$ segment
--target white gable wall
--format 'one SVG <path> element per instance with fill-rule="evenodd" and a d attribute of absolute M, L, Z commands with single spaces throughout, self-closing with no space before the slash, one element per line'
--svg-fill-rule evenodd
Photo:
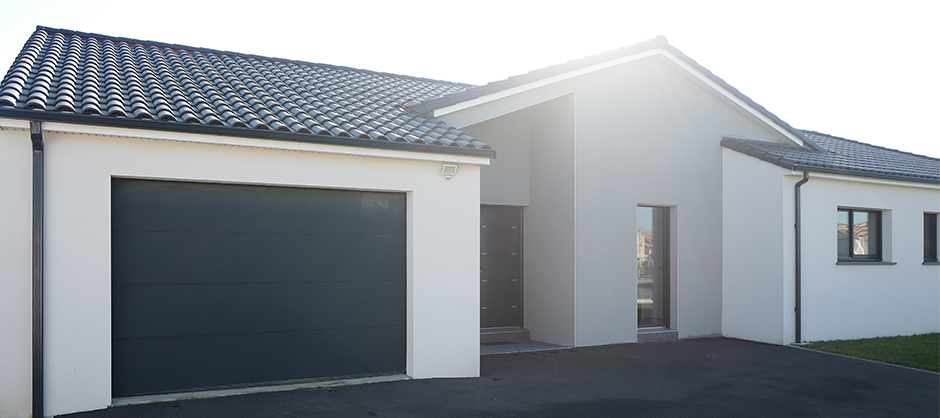
<path fill-rule="evenodd" d="M 526 202 L 524 258 L 525 326 L 531 329 L 533 338 L 553 334 L 542 327 L 564 328 L 571 322 L 573 343 L 577 346 L 636 341 L 636 205 L 664 205 L 672 209 L 674 235 L 674 326 L 682 337 L 717 335 L 722 332 L 722 178 L 720 136 L 726 134 L 786 141 L 777 131 L 723 99 L 663 57 L 649 57 L 439 116 L 500 150 L 507 141 L 529 142 L 529 153 L 498 154 L 493 173 L 482 172 L 483 203 Z M 534 248 L 531 241 L 572 240 L 570 255 Z M 572 118 L 571 141 L 551 141 L 552 136 L 563 137 L 567 131 L 548 128 L 563 116 Z M 529 123 L 528 137 L 507 137 L 504 125 L 516 119 L 518 124 Z M 525 178 L 507 170 L 497 172 L 495 166 L 528 167 L 529 196 L 523 196 Z M 554 200 L 536 201 L 536 184 L 556 183 L 547 190 Z M 535 225 L 530 214 L 555 210 L 553 221 Z M 569 181 L 573 185 L 571 218 L 562 211 L 567 199 Z M 542 294 L 538 289 L 546 280 L 552 287 L 571 291 Z M 554 266 L 550 280 L 535 271 L 538 266 Z M 534 305 L 553 307 L 552 316 L 529 309 Z M 560 114 L 555 104 L 571 102 L 570 109 Z M 568 338 L 556 338 L 543 341 L 567 344 Z M 567 321 L 557 321 L 556 315 L 572 315 Z M 512 131 L 524 136 L 526 130 L 519 126 Z M 553 167 L 539 172 L 536 167 Z"/>
<path fill-rule="evenodd" d="M 487 158 L 367 150 L 254 140 L 253 147 L 199 143 L 241 139 L 86 127 L 48 123 L 45 127 L 45 413 L 59 414 L 107 407 L 111 402 L 111 276 L 110 190 L 112 177 L 118 177 L 406 192 L 408 196 L 407 373 L 416 378 L 477 376 L 479 372 L 479 254 L 479 168 Z M 4 389 L 0 416 L 23 417 L 30 412 L 30 267 L 31 163 L 28 131 L 0 131 L 0 160 L 4 214 L 0 239 L 4 262 L 0 264 L 2 315 L 0 378 Z M 459 163 L 458 174 L 447 181 L 441 174 L 442 161 Z M 92 130 L 112 135 L 60 133 L 72 129 Z M 169 137 L 179 140 L 139 139 L 147 135 Z M 23 125 L 22 121 L 3 120 L 8 125 Z M 261 149 L 265 146 L 296 149 Z M 339 149 L 355 155 L 336 154 Z"/>

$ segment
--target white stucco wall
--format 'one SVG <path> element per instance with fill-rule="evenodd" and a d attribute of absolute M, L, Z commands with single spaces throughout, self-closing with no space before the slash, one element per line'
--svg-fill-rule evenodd
<path fill-rule="evenodd" d="M 810 173 L 810 181 L 803 186 L 803 284 L 802 299 L 803 303 L 802 332 L 804 341 L 903 335 L 940 331 L 940 265 L 923 265 L 923 213 L 940 213 L 940 186 L 920 184 L 839 177 Z M 837 265 L 836 226 L 836 212 L 839 207 L 882 210 L 883 249 L 885 261 L 895 263 L 886 265 Z"/>
<path fill-rule="evenodd" d="M 530 137 L 530 112 L 522 111 L 496 118 L 484 124 L 468 126 L 462 129 L 465 133 L 476 138 L 488 138 L 486 143 L 497 151 L 497 156 L 485 169 L 481 170 L 481 184 L 488 184 L 481 191 L 481 204 L 523 206 L 529 205 L 530 181 Z"/>
<path fill-rule="evenodd" d="M 793 212 L 793 200 L 784 194 L 789 191 L 792 196 L 794 179 L 786 176 L 790 171 L 729 149 L 722 149 L 723 167 L 722 186 L 723 190 L 722 285 L 722 335 L 729 337 L 778 344 L 785 342 L 785 321 L 793 315 L 793 305 L 784 305 L 784 293 L 793 285 L 792 262 L 785 265 L 785 260 L 792 260 Z"/>
<path fill-rule="evenodd" d="M 809 181 L 801 187 L 802 249 L 802 304 L 801 341 L 861 338 L 935 332 L 940 330 L 940 266 L 923 264 L 923 213 L 940 213 L 940 187 L 924 184 L 811 173 Z M 795 229 L 794 186 L 802 175 L 732 150 L 724 149 L 723 212 L 723 294 L 722 331 L 725 336 L 778 344 L 795 343 Z M 883 211 L 883 265 L 837 264 L 836 213 L 840 207 Z"/>
<path fill-rule="evenodd" d="M 574 131 L 574 101 L 572 95 L 563 97 L 531 107 L 528 121 L 531 134 L 529 152 L 531 160 L 530 191 L 530 205 L 524 211 L 524 278 L 524 319 L 533 339 L 566 346 L 576 346 L 576 283 L 573 279 L 576 275 L 575 247 L 576 243 L 575 204 L 576 188 L 575 184 Z"/>
<path fill-rule="evenodd" d="M 27 417 L 31 410 L 31 392 L 32 290 L 32 239 L 32 148 L 28 130 L 0 130 L 0 417 Z"/>
<path fill-rule="evenodd" d="M 446 112 L 437 117 L 460 128 L 471 130 L 484 142 L 520 141 L 529 143 L 528 159 L 522 154 L 498 155 L 498 164 L 515 167 L 529 166 L 525 259 L 526 325 L 556 322 L 561 330 L 571 321 L 574 327 L 573 344 L 579 346 L 636 341 L 636 206 L 641 205 L 670 206 L 673 222 L 673 320 L 681 338 L 721 334 L 722 330 L 722 156 L 719 137 L 724 134 L 787 141 L 781 133 L 708 88 L 668 60 L 656 55 L 511 94 L 506 93 L 494 100 Z M 547 252 L 534 253 L 527 243 L 550 236 L 531 223 L 529 215 L 536 210 L 536 183 L 555 182 L 556 200 L 543 204 L 566 205 L 567 183 L 573 182 L 571 222 L 572 255 Z M 505 196 L 525 189 L 516 183 L 522 178 L 509 171 L 486 173 L 492 167 L 483 167 L 482 196 Z M 571 274 L 558 269 L 551 285 L 555 288 L 571 287 L 571 292 L 533 293 L 532 266 L 557 265 L 559 259 L 572 260 Z M 572 119 L 570 144 L 547 141 L 551 128 L 537 132 L 534 126 L 549 126 L 560 118 L 557 110 L 548 111 L 550 103 L 571 102 L 565 116 Z M 490 132 L 506 132 L 499 127 L 518 118 L 529 122 L 528 138 L 521 127 L 514 130 L 522 137 L 508 138 Z M 535 303 L 555 307 L 551 318 L 528 308 Z M 565 159 L 558 158 L 558 153 L 570 152 L 574 163 L 570 173 Z M 556 218 L 561 224 L 547 224 L 542 227 L 558 230 L 570 221 Z M 500 197 L 506 201 L 526 201 L 526 196 Z M 554 166 L 554 171 L 535 172 L 543 166 Z M 553 238 L 567 240 L 569 235 L 559 234 Z M 567 316 L 566 321 L 558 322 L 557 315 Z"/>
<path fill-rule="evenodd" d="M 358 149 L 242 139 L 75 126 L 47 123 L 45 127 L 46 160 L 45 197 L 45 355 L 46 411 L 48 415 L 102 408 L 111 404 L 110 197 L 111 177 L 122 177 L 406 192 L 408 196 L 407 373 L 415 378 L 477 376 L 479 372 L 479 286 L 478 281 L 479 167 L 488 161 L 483 158 Z M 20 417 L 29 403 L 29 357 L 29 248 L 29 165 L 28 132 L 4 131 L 0 133 L 0 162 L 4 174 L 0 186 L 4 198 L 4 234 L 0 240 L 3 250 L 2 277 L 3 332 L 0 336 L 2 379 L 0 387 L 12 387 L 9 404 L 5 397 L 0 416 Z M 459 163 L 458 174 L 448 181 L 440 174 L 442 161 Z M 139 135 L 177 140 L 139 139 Z M 4 120 L 7 126 L 22 125 L 19 121 Z M 91 134 L 61 133 L 75 129 Z M 204 143 L 227 142 L 231 145 Z"/>

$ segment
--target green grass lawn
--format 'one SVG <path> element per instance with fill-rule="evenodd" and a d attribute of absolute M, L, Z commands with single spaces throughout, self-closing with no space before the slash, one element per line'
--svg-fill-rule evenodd
<path fill-rule="evenodd" d="M 940 333 L 932 333 L 909 336 L 886 337 L 852 340 L 841 340 L 812 342 L 802 346 L 811 349 L 884 362 L 937 372 L 940 372 Z"/>

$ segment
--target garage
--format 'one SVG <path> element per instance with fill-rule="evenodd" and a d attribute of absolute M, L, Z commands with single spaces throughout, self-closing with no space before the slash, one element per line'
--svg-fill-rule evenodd
<path fill-rule="evenodd" d="M 111 197 L 112 285 L 112 397 L 118 397 L 335 377 L 404 373 L 406 368 L 406 194 L 398 193 L 126 179 L 112 179 Z"/>

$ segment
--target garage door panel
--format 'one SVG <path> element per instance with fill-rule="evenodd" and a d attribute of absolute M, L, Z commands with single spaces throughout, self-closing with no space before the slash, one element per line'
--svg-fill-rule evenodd
<path fill-rule="evenodd" d="M 375 281 L 402 280 L 406 270 L 405 254 L 407 242 L 405 236 L 377 236 L 371 235 L 347 236 L 284 234 L 237 234 L 130 232 L 115 231 L 112 235 L 113 256 L 112 273 L 116 284 L 211 283 L 310 281 Z"/>
<path fill-rule="evenodd" d="M 308 378 L 312 377 L 405 372 L 405 333 L 402 327 L 376 329 L 319 330 L 289 333 L 200 336 L 173 338 L 116 340 L 113 349 L 113 385 L 116 397 L 138 394 L 169 392 L 181 387 L 200 388 Z"/>
<path fill-rule="evenodd" d="M 113 310 L 122 314 L 112 318 L 112 335 L 113 339 L 269 332 L 286 332 L 323 329 L 405 326 L 406 314 L 402 301 L 406 296 L 406 285 L 402 282 L 361 283 L 334 282 L 330 283 L 266 283 L 152 286 L 148 285 L 113 286 Z"/>
<path fill-rule="evenodd" d="M 339 190 L 149 181 L 145 180 L 116 179 L 114 183 L 112 229 L 117 230 L 142 231 L 264 232 L 295 233 L 406 235 L 404 219 L 406 200 L 404 194 L 363 192 Z"/>
<path fill-rule="evenodd" d="M 112 183 L 112 396 L 118 396 L 346 375 L 404 372 L 406 355 L 406 194 L 393 193 L 115 179 Z"/>

